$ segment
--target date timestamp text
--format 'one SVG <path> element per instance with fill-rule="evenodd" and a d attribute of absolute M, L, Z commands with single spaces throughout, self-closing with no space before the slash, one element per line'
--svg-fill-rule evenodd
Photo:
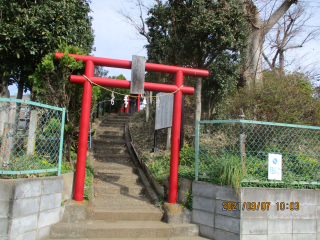
<path fill-rule="evenodd" d="M 222 203 L 223 207 L 222 210 L 225 211 L 238 211 L 240 210 L 245 211 L 243 210 L 252 211 L 260 211 L 258 210 L 265 211 L 269 211 L 270 206 L 271 202 L 243 202 L 242 204 L 239 202 L 224 202 Z M 277 209 L 277 211 L 282 211 L 286 210 L 297 211 L 299 210 L 299 202 L 292 202 L 288 203 L 282 202 L 278 202 L 276 203 Z"/>

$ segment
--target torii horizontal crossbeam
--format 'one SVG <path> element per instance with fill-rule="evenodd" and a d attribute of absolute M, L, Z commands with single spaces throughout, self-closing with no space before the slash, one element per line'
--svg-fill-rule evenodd
<path fill-rule="evenodd" d="M 198 77 L 204 78 L 208 77 L 208 71 L 206 70 L 189 68 L 181 67 L 166 65 L 150 63 L 145 63 L 145 70 L 148 72 L 154 72 L 170 74 L 175 74 L 179 71 L 183 72 L 183 76 Z M 127 69 L 131 69 L 132 61 L 114 59 L 97 57 L 80 55 L 72 54 L 68 54 L 74 57 L 77 61 L 82 60 L 84 64 L 88 61 L 92 61 L 94 65 L 99 66 L 111 67 Z M 60 56 L 61 57 L 62 57 L 64 53 L 56 53 L 55 55 L 55 59 L 58 60 Z"/>
<path fill-rule="evenodd" d="M 94 83 L 99 85 L 100 86 L 118 88 L 130 89 L 131 82 L 130 81 L 114 79 L 91 77 L 90 80 Z M 147 91 L 154 91 L 172 93 L 170 92 L 174 92 L 179 88 L 175 85 L 153 83 L 145 82 L 144 85 L 144 90 Z M 72 75 L 70 79 L 70 82 L 74 84 L 82 84 L 87 81 L 83 76 L 73 75 Z M 192 87 L 186 87 L 184 86 L 181 88 L 182 94 L 189 95 L 193 95 L 194 93 L 194 88 Z"/>

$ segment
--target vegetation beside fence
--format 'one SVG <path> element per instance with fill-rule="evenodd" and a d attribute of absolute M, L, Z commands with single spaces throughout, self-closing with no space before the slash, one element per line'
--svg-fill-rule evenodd
<path fill-rule="evenodd" d="M 196 179 L 221 184 L 232 185 L 236 190 L 241 186 L 277 187 L 290 188 L 320 188 L 320 151 L 319 144 L 320 128 L 302 125 L 285 124 L 275 123 L 240 120 L 215 120 L 211 121 L 200 121 L 197 125 L 198 131 L 196 139 Z M 282 181 L 268 180 L 268 159 L 269 153 L 282 155 Z"/>

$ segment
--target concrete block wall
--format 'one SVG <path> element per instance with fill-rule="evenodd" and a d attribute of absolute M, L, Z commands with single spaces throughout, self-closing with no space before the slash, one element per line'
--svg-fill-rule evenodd
<path fill-rule="evenodd" d="M 232 188 L 224 186 L 220 186 L 213 184 L 204 182 L 194 181 L 192 186 L 193 202 L 193 215 L 192 222 L 199 224 L 200 235 L 207 238 L 218 240 L 222 239 L 235 240 L 240 240 L 240 211 L 222 211 L 222 202 L 238 202 L 239 200 L 235 192 Z"/>
<path fill-rule="evenodd" d="M 63 176 L 58 177 L 52 177 L 27 179 L 0 179 L 0 240 L 14 240 L 45 239 L 49 236 L 51 224 L 52 225 L 60 221 L 63 186 Z"/>
<path fill-rule="evenodd" d="M 241 212 L 241 226 L 242 240 L 248 240 L 253 239 L 262 240 L 266 239 L 271 240 L 313 240 L 320 239 L 320 190 L 296 189 L 283 189 L 261 188 L 242 188 L 241 193 L 241 202 L 270 202 L 269 210 L 261 211 L 250 211 L 246 210 Z M 290 211 L 290 202 L 299 203 L 299 209 Z M 283 211 L 280 208 L 280 203 L 283 202 L 285 207 Z"/>
<path fill-rule="evenodd" d="M 200 235 L 211 239 L 220 240 L 228 239 L 245 240 L 320 240 L 320 190 L 292 189 L 258 188 L 241 188 L 239 197 L 232 188 L 204 182 L 200 182 L 194 181 L 193 186 L 193 222 L 200 224 Z M 270 202 L 269 209 L 264 210 L 254 210 L 242 209 L 245 203 L 257 203 Z M 240 202 L 240 211 L 238 205 L 236 211 L 231 210 L 223 211 L 223 202 Z M 290 210 L 290 202 L 299 203 L 299 210 Z M 284 203 L 284 210 L 280 209 L 280 202 Z"/>

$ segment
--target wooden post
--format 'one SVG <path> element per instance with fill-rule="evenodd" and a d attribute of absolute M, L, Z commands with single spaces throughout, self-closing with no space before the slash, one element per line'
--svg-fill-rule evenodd
<path fill-rule="evenodd" d="M 36 132 L 38 120 L 38 113 L 36 110 L 32 110 L 31 112 L 29 125 L 28 138 L 27 150 L 27 154 L 33 154 L 34 150 L 35 150 L 36 136 Z"/>
<path fill-rule="evenodd" d="M 106 95 L 104 95 L 103 98 L 102 111 L 102 116 L 104 116 L 105 110 L 105 103 Z"/>
<path fill-rule="evenodd" d="M 5 123 L 4 126 L 3 132 L 3 136 L 1 137 L 2 141 L 1 141 L 0 162 L 1 160 L 0 165 L 1 163 L 2 167 L 6 167 L 7 166 L 9 162 L 10 152 L 10 146 L 7 145 L 10 144 L 9 141 L 10 136 L 8 135 L 10 134 L 9 129 L 9 123 Z"/>
<path fill-rule="evenodd" d="M 157 147 L 157 131 L 159 130 L 155 130 L 154 133 L 154 148 L 152 149 L 152 153 L 158 153 L 159 151 L 159 149 Z"/>
<path fill-rule="evenodd" d="M 146 92 L 146 98 L 147 96 L 146 100 L 147 104 L 145 108 L 146 120 L 147 123 L 149 119 L 149 106 L 150 102 L 149 95 L 150 97 L 150 92 Z"/>
<path fill-rule="evenodd" d="M 96 118 L 99 118 L 99 114 L 100 104 L 99 102 L 97 106 Z"/>
<path fill-rule="evenodd" d="M 171 129 L 173 128 L 169 127 L 171 128 L 167 128 L 167 133 L 166 148 L 167 150 L 170 149 L 171 145 Z"/>
<path fill-rule="evenodd" d="M 243 127 L 244 129 L 243 123 L 240 123 L 240 136 L 239 140 L 240 144 L 240 153 L 241 161 L 243 164 L 244 167 L 245 165 L 246 153 L 245 149 L 246 135 L 245 136 L 244 131 Z M 239 118 L 240 120 L 244 120 L 244 113 L 242 108 L 240 108 L 239 111 Z"/>
<path fill-rule="evenodd" d="M 111 101 L 112 97 L 110 95 L 109 102 L 109 110 L 108 111 L 110 117 L 111 114 Z"/>
<path fill-rule="evenodd" d="M 8 122 L 4 123 L 4 127 L 2 140 L 1 149 L 1 154 L 0 152 L 2 166 L 5 167 L 9 164 L 11 153 L 13 149 L 13 143 L 14 145 L 13 139 L 13 135 L 15 131 L 16 133 L 15 129 L 18 127 L 18 121 L 15 125 L 16 105 L 15 103 L 10 102 L 8 110 Z"/>
<path fill-rule="evenodd" d="M 180 152 L 182 148 L 183 148 L 184 142 L 184 94 L 182 97 L 182 104 L 181 119 L 181 124 L 180 139 Z"/>
<path fill-rule="evenodd" d="M 8 121 L 8 113 L 9 115 L 8 111 L 9 105 L 7 102 L 2 102 L 1 104 L 0 102 L 0 106 L 2 110 L 0 112 L 0 136 L 4 135 L 4 131 L 5 123 L 9 122 Z"/>

